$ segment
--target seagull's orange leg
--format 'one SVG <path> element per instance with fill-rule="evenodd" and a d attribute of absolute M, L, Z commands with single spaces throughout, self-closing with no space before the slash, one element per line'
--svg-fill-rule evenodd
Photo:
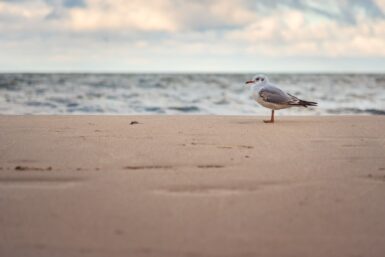
<path fill-rule="evenodd" d="M 274 110 L 272 110 L 271 117 L 271 119 L 269 120 L 264 120 L 265 123 L 274 123 Z"/>

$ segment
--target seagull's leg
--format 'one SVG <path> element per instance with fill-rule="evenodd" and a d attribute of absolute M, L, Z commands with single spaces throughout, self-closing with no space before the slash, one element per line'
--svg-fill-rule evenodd
<path fill-rule="evenodd" d="M 264 120 L 265 123 L 274 123 L 274 110 L 272 110 L 271 115 L 271 119 L 269 120 Z"/>

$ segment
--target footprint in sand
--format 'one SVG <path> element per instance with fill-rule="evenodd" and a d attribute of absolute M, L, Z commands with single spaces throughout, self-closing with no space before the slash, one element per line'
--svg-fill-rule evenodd
<path fill-rule="evenodd" d="M 21 166 L 17 166 L 13 169 L 16 171 L 51 171 L 53 167 L 49 166 L 45 168 L 37 167 Z"/>
<path fill-rule="evenodd" d="M 369 174 L 365 177 L 363 178 L 365 178 L 373 180 L 380 182 L 385 182 L 385 175 L 375 175 Z"/>
<path fill-rule="evenodd" d="M 240 145 L 237 147 L 247 149 L 253 149 L 254 147 L 253 146 L 245 145 Z"/>

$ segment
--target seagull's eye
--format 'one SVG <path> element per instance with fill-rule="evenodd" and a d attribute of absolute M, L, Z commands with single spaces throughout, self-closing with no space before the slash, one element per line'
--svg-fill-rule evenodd
<path fill-rule="evenodd" d="M 263 77 L 262 79 L 261 77 L 261 81 L 264 81 Z"/>
<path fill-rule="evenodd" d="M 256 81 L 259 81 L 259 78 L 256 78 Z"/>

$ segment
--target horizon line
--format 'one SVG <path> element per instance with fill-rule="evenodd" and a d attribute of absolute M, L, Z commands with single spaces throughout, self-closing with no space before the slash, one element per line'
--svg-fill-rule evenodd
<path fill-rule="evenodd" d="M 316 70 L 304 71 L 275 71 L 269 70 L 239 71 L 220 70 L 214 71 L 201 71 L 197 70 L 175 71 L 156 71 L 158 70 L 146 71 L 140 70 L 136 71 L 102 70 L 75 70 L 71 71 L 63 70 L 55 70 L 57 71 L 49 70 L 22 70 L 20 71 L 16 70 L 10 71 L 4 70 L 0 70 L 0 74 L 251 74 L 255 73 L 278 74 L 380 74 L 385 74 L 385 70 L 383 71 L 363 71 L 355 71 L 351 70 L 343 71 Z"/>

